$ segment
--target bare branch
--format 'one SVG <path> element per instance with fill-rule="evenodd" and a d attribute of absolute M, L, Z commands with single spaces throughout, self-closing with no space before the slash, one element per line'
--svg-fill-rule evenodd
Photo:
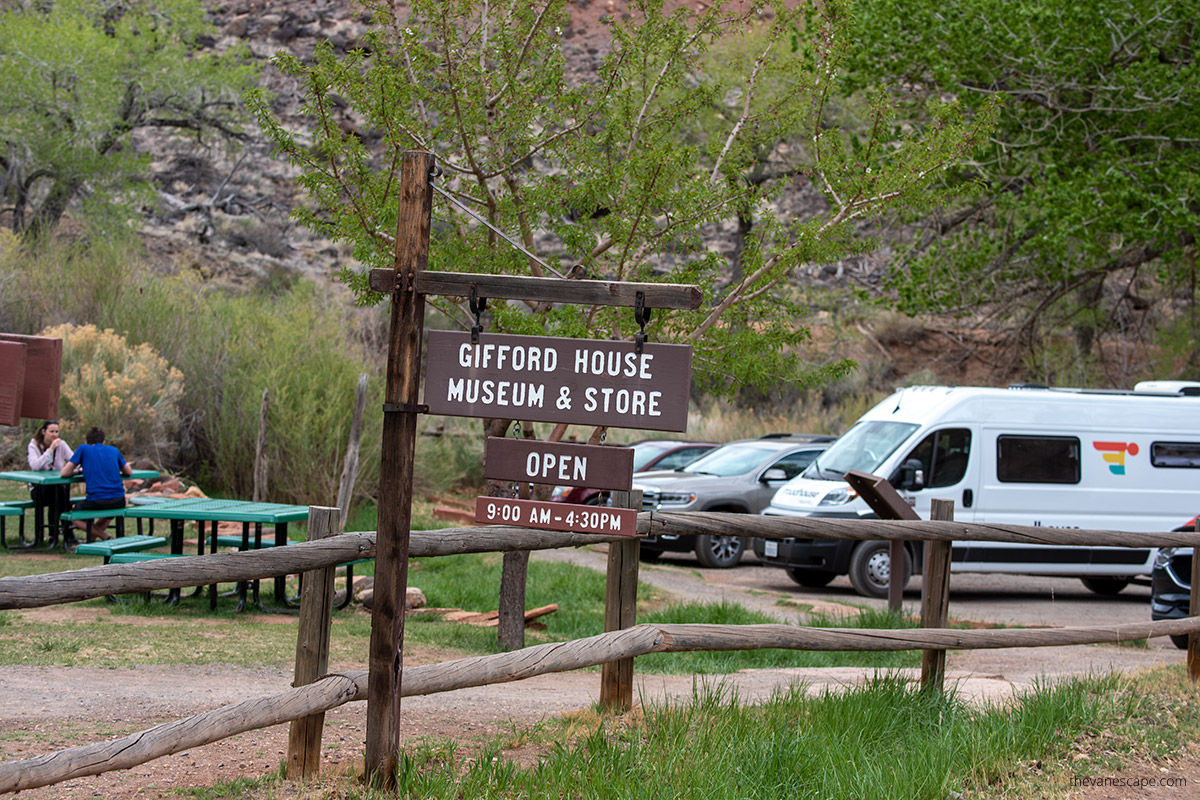
<path fill-rule="evenodd" d="M 512 71 L 513 76 L 519 74 L 533 39 L 540 28 L 551 6 L 551 2 L 548 0 L 539 13 L 522 44 L 521 50 Z M 512 82 L 511 78 L 491 97 L 486 100 L 485 107 L 490 110 L 494 108 L 508 90 Z"/>
<path fill-rule="evenodd" d="M 746 85 L 745 92 L 745 100 L 742 114 L 731 130 L 714 165 L 710 174 L 710 183 L 718 180 L 720 168 L 723 161 L 746 122 L 751 116 L 751 106 L 758 77 L 767 56 L 775 43 L 776 33 L 768 42 L 764 50 L 757 58 Z"/>

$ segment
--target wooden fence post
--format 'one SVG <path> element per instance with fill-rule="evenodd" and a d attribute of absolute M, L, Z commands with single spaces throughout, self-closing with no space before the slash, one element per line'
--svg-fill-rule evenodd
<path fill-rule="evenodd" d="M 925 541 L 924 546 L 921 628 L 944 628 L 948 621 L 951 541 Z M 942 649 L 922 651 L 921 689 L 943 691 L 944 685 L 946 651 Z M 931 503 L 931 521 L 954 521 L 954 501 L 934 498 Z"/>
<path fill-rule="evenodd" d="M 335 566 L 304 573 L 301 578 L 301 593 L 294 679 L 293 686 L 309 685 L 326 674 L 328 666 Z M 288 780 L 306 779 L 319 774 L 324 712 L 295 719 L 290 725 L 286 774 Z M 339 509 L 324 507 L 310 507 L 307 528 L 308 541 L 316 540 L 337 534 L 340 530 Z"/>
<path fill-rule="evenodd" d="M 1195 546 L 1193 551 L 1190 582 L 1191 586 L 1190 594 L 1189 615 L 1193 617 L 1200 615 L 1200 546 Z M 1200 682 L 1200 633 L 1193 632 L 1188 635 L 1187 664 L 1189 678 L 1194 682 Z M 1196 532 L 1200 535 L 1200 515 L 1196 522 Z"/>
<path fill-rule="evenodd" d="M 257 502 L 264 502 L 266 498 L 268 471 L 267 455 L 268 429 L 269 390 L 264 388 L 262 395 L 253 475 L 252 492 L 252 501 Z"/>
<path fill-rule="evenodd" d="M 637 587 L 639 568 L 640 539 L 632 536 L 628 541 L 609 542 L 605 606 L 605 633 L 630 628 L 636 624 Z M 634 658 L 630 657 L 603 663 L 600 704 L 603 708 L 627 710 L 632 707 Z M 642 491 L 636 490 L 631 492 L 612 492 L 612 507 L 641 509 Z"/>
<path fill-rule="evenodd" d="M 921 520 L 912 508 L 884 478 L 856 470 L 850 470 L 843 478 L 857 491 L 881 520 Z M 905 545 L 903 541 L 898 539 L 890 539 L 889 558 L 891 575 L 903 577 Z M 889 580 L 888 595 L 889 608 L 890 612 L 899 613 L 902 609 L 902 580 Z"/>
<path fill-rule="evenodd" d="M 337 504 L 341 511 L 339 533 L 343 531 L 347 520 L 358 469 L 361 429 L 367 393 L 368 379 L 367 374 L 360 374 L 357 383 L 356 396 L 348 442 L 338 493 Z"/>

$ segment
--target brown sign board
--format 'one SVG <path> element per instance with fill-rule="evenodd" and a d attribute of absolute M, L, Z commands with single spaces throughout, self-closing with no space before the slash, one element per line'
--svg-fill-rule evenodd
<path fill-rule="evenodd" d="M 626 509 L 481 496 L 476 499 L 475 520 L 480 523 L 509 525 L 549 530 L 595 534 L 637 536 L 637 510 Z"/>
<path fill-rule="evenodd" d="M 54 419 L 59 416 L 58 406 L 60 393 L 62 354 L 62 340 L 58 338 L 20 335 L 0 332 L 0 341 L 16 342 L 26 345 L 26 364 L 20 411 L 22 417 L 41 420 Z"/>
<path fill-rule="evenodd" d="M 488 437 L 485 444 L 484 477 L 489 479 L 626 491 L 631 490 L 634 452 L 629 447 L 600 446 L 495 437 Z"/>
<path fill-rule="evenodd" d="M 22 402 L 27 356 L 27 346 L 21 343 L 5 341 L 0 341 L 0 425 L 15 426 L 20 424 Z"/>
<path fill-rule="evenodd" d="M 455 416 L 498 418 L 682 432 L 686 430 L 692 350 L 688 345 L 644 344 L 642 352 L 637 353 L 633 342 L 494 334 L 480 334 L 474 345 L 467 332 L 429 331 L 424 401 L 431 413 Z"/>

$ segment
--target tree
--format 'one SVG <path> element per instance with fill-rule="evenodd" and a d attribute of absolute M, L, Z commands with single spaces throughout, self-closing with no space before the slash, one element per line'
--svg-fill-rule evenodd
<path fill-rule="evenodd" d="M 696 380 L 701 387 L 731 392 L 741 386 L 820 381 L 847 372 L 850 362 L 805 365 L 794 348 L 806 339 L 803 308 L 789 295 L 788 280 L 799 266 L 839 259 L 867 245 L 856 234 L 856 223 L 885 209 L 927 204 L 938 196 L 932 177 L 976 146 L 988 120 L 964 124 L 950 107 L 924 132 L 884 149 L 880 141 L 889 108 L 878 102 L 860 142 L 828 124 L 827 113 L 845 50 L 849 8 L 843 0 L 792 9 L 782 2 L 746 2 L 733 14 L 720 2 L 705 12 L 665 12 L 662 0 L 633 1 L 627 21 L 611 21 L 611 49 L 595 71 L 573 67 L 562 31 L 571 25 L 564 0 L 485 2 L 478 0 L 415 0 L 404 17 L 393 2 L 370 5 L 380 24 L 362 49 L 337 58 L 331 47 L 318 47 L 312 64 L 281 56 L 275 63 L 304 86 L 304 110 L 315 127 L 310 138 L 285 129 L 260 95 L 250 98 L 261 124 L 285 155 L 299 167 L 313 206 L 295 211 L 296 217 L 329 237 L 352 242 L 362 269 L 341 272 L 363 303 L 380 300 L 367 289 L 366 268 L 392 268 L 398 156 L 408 148 L 434 152 L 444 173 L 438 182 L 456 201 L 437 203 L 430 257 L 431 269 L 538 275 L 564 272 L 581 263 L 591 277 L 701 284 L 707 303 L 697 311 L 654 315 L 649 330 L 656 340 L 694 344 Z M 630 338 L 637 328 L 629 309 L 561 307 L 499 302 L 489 305 L 489 329 L 516 333 Z M 789 219 L 772 208 L 798 170 L 825 192 L 827 211 L 808 219 Z M 736 274 L 720 247 L 740 217 L 756 219 L 741 241 Z M 465 305 L 430 297 L 453 323 L 471 325 Z M 773 180 L 746 180 L 762 164 L 771 164 Z M 497 232 L 515 235 L 529 256 L 507 243 Z M 713 63 L 715 47 L 736 64 Z M 491 429 L 506 432 L 511 421 L 499 420 Z M 781 147 L 786 136 L 800 146 Z"/>
<path fill-rule="evenodd" d="M 961 202 L 927 218 L 891 274 L 891 284 L 904 311 L 971 313 L 985 308 L 1010 329 L 1020 354 L 1034 352 L 1048 331 L 1072 328 L 1078 365 L 1095 358 L 1097 337 L 1127 331 L 1150 305 L 1156 284 L 1163 288 L 1161 305 L 1169 305 L 1172 289 L 1180 289 L 1194 317 L 1196 234 L 1200 216 L 1200 76 L 1195 56 L 1195 7 L 1170 0 L 1103 0 L 1086 4 L 1024 0 L 968 0 L 951 8 L 933 1 L 862 0 L 852 69 L 860 82 L 887 84 L 908 104 L 907 120 L 919 123 L 925 101 L 952 95 L 969 111 L 1002 96 L 1008 102 L 989 146 L 977 160 L 946 176 L 972 186 Z M 1200 366 L 1200 351 L 1192 344 L 1190 367 Z M 1068 377 L 1088 379 L 1081 369 Z"/>
<path fill-rule="evenodd" d="M 237 50 L 224 55 L 198 52 L 211 29 L 197 0 L 58 0 L 8 3 L 0 12 L 0 169 L 0 219 L 7 215 L 10 228 L 29 239 L 53 231 L 71 203 L 80 197 L 97 213 L 128 203 L 147 172 L 148 159 L 133 143 L 134 132 L 159 128 L 195 136 L 198 142 L 211 133 L 238 138 L 239 96 L 253 85 L 254 70 Z"/>

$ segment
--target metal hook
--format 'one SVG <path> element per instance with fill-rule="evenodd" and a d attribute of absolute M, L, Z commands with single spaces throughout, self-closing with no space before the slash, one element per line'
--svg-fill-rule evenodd
<path fill-rule="evenodd" d="M 477 286 L 473 281 L 470 285 L 469 300 L 469 307 L 475 319 L 475 323 L 471 330 L 471 341 L 474 346 L 478 344 L 479 336 L 483 329 L 481 318 L 482 313 L 486 310 L 487 304 L 487 297 L 478 297 L 477 292 Z"/>
<path fill-rule="evenodd" d="M 430 168 L 429 173 L 429 180 L 432 181 L 437 179 L 441 177 L 444 173 L 440 166 L 435 165 Z"/>
<path fill-rule="evenodd" d="M 645 294 L 641 291 L 637 291 L 635 295 L 635 306 L 634 310 L 635 320 L 639 326 L 639 331 L 635 336 L 635 351 L 638 355 L 642 354 L 644 345 L 648 338 L 645 329 L 646 325 L 650 319 L 653 310 L 645 307 Z"/>

